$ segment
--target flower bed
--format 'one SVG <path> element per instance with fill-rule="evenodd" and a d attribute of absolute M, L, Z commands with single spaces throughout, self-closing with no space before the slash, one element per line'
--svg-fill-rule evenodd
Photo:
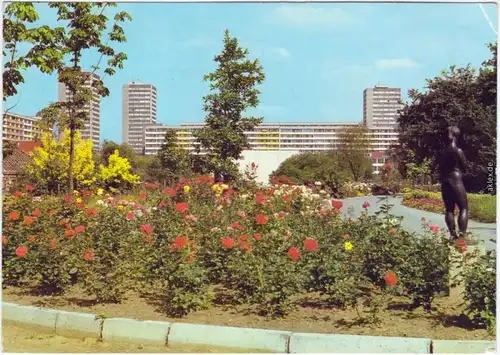
<path fill-rule="evenodd" d="M 248 307 L 252 312 L 270 317 L 284 317 L 293 313 L 305 296 L 329 309 L 358 311 L 363 307 L 368 313 L 357 313 L 359 322 L 379 323 L 381 310 L 393 299 L 406 300 L 415 309 L 421 307 L 430 312 L 437 294 L 446 288 L 450 264 L 450 249 L 445 238 L 435 227 L 427 228 L 417 237 L 401 228 L 399 219 L 390 216 L 386 210 L 377 217 L 363 213 L 358 219 L 342 219 L 338 214 L 342 201 L 332 201 L 330 209 L 324 206 L 324 201 L 303 189 L 283 185 L 259 190 L 234 191 L 230 186 L 213 183 L 209 177 L 199 177 L 162 190 L 153 184 L 146 184 L 136 194 L 138 202 L 109 197 L 90 205 L 95 198 L 90 191 L 77 192 L 70 196 L 33 198 L 33 191 L 15 194 L 4 199 L 3 272 L 3 286 L 21 288 L 36 287 L 38 293 L 69 293 L 79 289 L 99 304 L 123 302 L 129 290 L 154 301 L 161 311 L 172 317 L 180 317 L 218 305 Z"/>
<path fill-rule="evenodd" d="M 404 193 L 403 204 L 405 206 L 442 214 L 445 209 L 441 194 L 442 193 L 417 190 L 411 190 Z M 496 196 L 481 194 L 468 194 L 469 208 L 469 217 L 474 220 L 487 223 L 496 223 Z M 456 208 L 455 213 L 458 212 Z"/>

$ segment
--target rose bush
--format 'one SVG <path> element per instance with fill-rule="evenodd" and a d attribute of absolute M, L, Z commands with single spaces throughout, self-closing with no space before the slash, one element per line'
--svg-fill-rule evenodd
<path fill-rule="evenodd" d="M 67 196 L 34 198 L 35 190 L 19 192 L 4 199 L 3 272 L 4 285 L 32 285 L 63 293 L 74 284 L 79 284 L 99 302 L 121 302 L 129 288 L 149 297 L 153 293 L 167 313 L 174 316 L 182 316 L 192 311 L 209 307 L 219 295 L 230 294 L 223 302 L 251 304 L 258 312 L 272 316 L 284 316 L 297 304 L 296 300 L 310 292 L 320 293 L 332 307 L 355 307 L 362 298 L 375 297 L 377 290 L 397 279 L 393 292 L 405 295 L 417 306 L 422 305 L 429 308 L 435 295 L 442 289 L 448 274 L 448 248 L 441 233 L 428 229 L 421 235 L 411 234 L 401 228 L 400 220 L 390 215 L 387 208 L 377 217 L 363 213 L 359 218 L 343 219 L 338 215 L 343 202 L 334 200 L 326 204 L 324 197 L 307 188 L 278 184 L 263 188 L 250 184 L 234 188 L 204 176 L 182 180 L 174 186 L 163 188 L 151 183 L 143 184 L 128 198 L 117 193 L 102 197 L 103 191 L 81 191 Z"/>

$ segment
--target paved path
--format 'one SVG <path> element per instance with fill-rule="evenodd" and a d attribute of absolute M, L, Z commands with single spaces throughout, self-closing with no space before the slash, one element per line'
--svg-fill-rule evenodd
<path fill-rule="evenodd" d="M 421 220 L 423 216 L 432 224 L 437 225 L 441 228 L 447 228 L 444 219 L 444 215 L 425 211 L 407 207 L 402 205 L 402 198 L 390 196 L 389 203 L 393 206 L 390 212 L 394 215 L 404 217 L 402 226 L 408 230 L 417 232 L 421 230 Z M 340 212 L 346 216 L 353 216 L 358 217 L 363 210 L 362 204 L 366 201 L 370 202 L 370 206 L 367 213 L 372 214 L 380 209 L 380 206 L 385 203 L 385 197 L 379 202 L 382 196 L 367 196 L 369 197 L 351 198 L 343 199 L 343 207 Z M 496 244 L 490 241 L 490 239 L 496 240 L 496 223 L 482 223 L 469 220 L 468 226 L 468 230 L 474 234 L 479 236 L 479 238 L 485 242 L 485 249 L 491 250 L 496 248 Z"/>

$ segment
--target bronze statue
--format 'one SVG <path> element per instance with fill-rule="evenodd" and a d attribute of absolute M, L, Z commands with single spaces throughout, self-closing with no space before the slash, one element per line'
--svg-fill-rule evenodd
<path fill-rule="evenodd" d="M 466 170 L 466 161 L 463 151 L 457 145 L 457 140 L 460 134 L 460 130 L 454 126 L 450 126 L 447 131 L 447 147 L 441 152 L 440 167 L 441 190 L 445 208 L 445 219 L 452 241 L 459 238 L 456 231 L 454 215 L 455 205 L 459 208 L 458 224 L 460 237 L 465 237 L 468 221 L 468 202 L 465 188 L 463 182 L 463 175 Z"/>

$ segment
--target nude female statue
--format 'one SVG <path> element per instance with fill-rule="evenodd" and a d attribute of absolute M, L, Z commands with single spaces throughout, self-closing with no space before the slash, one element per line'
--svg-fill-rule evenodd
<path fill-rule="evenodd" d="M 460 130 L 457 127 L 453 126 L 448 128 L 447 133 L 448 146 L 441 152 L 440 161 L 440 170 L 441 190 L 445 208 L 445 220 L 452 240 L 458 239 L 455 225 L 454 214 L 455 204 L 459 209 L 458 224 L 460 237 L 464 237 L 467 229 L 468 219 L 468 202 L 465 188 L 462 179 L 466 169 L 466 161 L 463 151 L 457 145 L 457 140 L 460 134 Z"/>

